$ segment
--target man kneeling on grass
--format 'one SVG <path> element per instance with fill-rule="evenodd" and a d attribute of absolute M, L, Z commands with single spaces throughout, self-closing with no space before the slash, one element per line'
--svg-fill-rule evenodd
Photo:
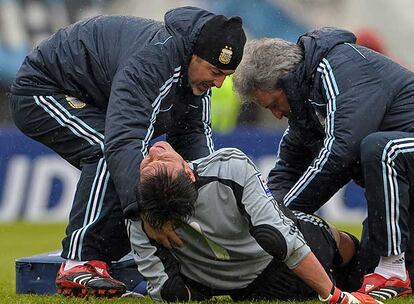
<path fill-rule="evenodd" d="M 247 156 L 240 151 L 232 148 L 222 149 L 204 158 L 188 163 L 166 142 L 159 142 L 153 145 L 140 167 L 140 185 L 137 189 L 141 196 L 141 217 L 147 221 L 131 221 L 128 226 L 135 258 L 139 270 L 148 281 L 148 293 L 155 300 L 178 301 L 205 300 L 217 295 L 230 295 L 233 300 L 286 299 L 300 300 L 318 296 L 320 300 L 327 303 L 380 303 L 367 295 L 343 292 L 332 283 L 332 278 L 326 272 L 350 261 L 355 249 L 355 243 L 349 235 L 330 228 L 325 222 L 314 216 L 298 213 L 284 212 L 272 196 L 256 167 Z M 151 241 L 147 235 L 153 229 L 169 229 L 174 229 L 183 243 L 179 242 L 166 249 Z"/>

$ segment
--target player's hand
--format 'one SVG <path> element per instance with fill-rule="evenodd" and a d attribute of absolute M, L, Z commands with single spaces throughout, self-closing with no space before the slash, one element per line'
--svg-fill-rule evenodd
<path fill-rule="evenodd" d="M 155 229 L 150 225 L 149 225 L 147 221 L 143 220 L 144 225 L 144 229 L 149 238 L 154 239 L 154 240 L 168 249 L 172 249 L 173 244 L 180 247 L 184 245 L 182 241 L 179 237 L 174 230 L 172 225 L 171 222 L 167 222 L 161 229 Z"/>
<path fill-rule="evenodd" d="M 350 293 L 346 292 L 342 292 L 339 288 L 335 287 L 334 287 L 329 296 L 325 299 L 324 299 L 319 296 L 319 298 L 323 303 L 332 304 L 381 304 L 383 303 L 375 299 L 368 295 L 356 292 Z"/>

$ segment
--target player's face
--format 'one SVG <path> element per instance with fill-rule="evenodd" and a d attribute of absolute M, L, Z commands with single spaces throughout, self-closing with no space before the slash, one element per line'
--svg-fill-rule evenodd
<path fill-rule="evenodd" d="M 233 74 L 235 70 L 225 70 L 219 69 L 213 65 L 206 61 L 196 55 L 193 55 L 190 62 L 188 69 L 188 80 L 191 87 L 194 95 L 201 95 L 209 89 L 214 86 L 220 88 L 224 81 L 226 76 Z"/>
<path fill-rule="evenodd" d="M 140 170 L 141 176 L 150 176 L 156 174 L 160 169 L 164 167 L 167 171 L 168 174 L 175 175 L 181 170 L 183 169 L 190 175 L 191 168 L 189 169 L 188 165 L 180 155 L 166 142 L 161 141 L 156 143 L 150 148 L 148 152 L 148 156 L 143 159 L 140 166 Z"/>
<path fill-rule="evenodd" d="M 282 89 L 265 90 L 257 89 L 254 95 L 255 101 L 258 105 L 271 111 L 274 116 L 278 119 L 282 119 L 285 116 L 290 112 L 290 106 L 288 102 L 288 98 Z"/>

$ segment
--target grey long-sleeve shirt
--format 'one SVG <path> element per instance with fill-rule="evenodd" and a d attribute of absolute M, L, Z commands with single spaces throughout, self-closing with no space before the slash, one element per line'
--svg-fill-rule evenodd
<path fill-rule="evenodd" d="M 284 261 L 289 268 L 294 269 L 310 251 L 294 222 L 282 213 L 263 180 L 260 173 L 248 157 L 237 149 L 227 148 L 218 151 L 206 157 L 190 163 L 197 176 L 197 185 L 199 189 L 199 195 L 195 205 L 195 211 L 188 221 L 175 230 L 185 243 L 183 247 L 175 247 L 170 251 L 180 265 L 180 273 L 193 280 L 211 288 L 222 290 L 230 290 L 243 288 L 250 284 L 267 266 L 273 258 L 270 254 L 263 250 L 249 231 L 253 227 L 261 225 L 271 226 L 278 230 L 284 238 L 286 247 L 286 257 Z M 130 222 L 129 228 L 134 256 L 139 270 L 148 281 L 148 291 L 151 297 L 156 300 L 162 300 L 161 292 L 164 284 L 169 279 L 169 275 L 157 253 L 157 248 L 151 244 L 142 228 L 142 223 L 138 221 Z"/>

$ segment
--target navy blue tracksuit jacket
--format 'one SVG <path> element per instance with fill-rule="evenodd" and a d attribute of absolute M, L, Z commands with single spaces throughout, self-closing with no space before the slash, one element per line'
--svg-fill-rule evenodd
<path fill-rule="evenodd" d="M 209 92 L 201 96 L 194 96 L 189 89 L 187 81 L 187 67 L 191 57 L 193 46 L 204 23 L 215 15 L 211 13 L 197 8 L 185 7 L 169 11 L 165 16 L 165 22 L 159 22 L 142 18 L 122 16 L 100 16 L 84 20 L 60 30 L 33 50 L 26 58 L 18 73 L 11 90 L 14 95 L 55 95 L 62 94 L 75 97 L 79 100 L 97 108 L 106 114 L 104 148 L 105 157 L 125 214 L 136 214 L 134 186 L 139 174 L 138 166 L 145 155 L 151 139 L 165 133 L 168 139 L 185 158 L 192 159 L 204 156 L 213 151 L 209 117 Z"/>
<path fill-rule="evenodd" d="M 300 95 L 301 103 L 305 102 L 299 120 L 289 119 L 289 126 L 282 139 L 276 164 L 269 174 L 269 187 L 277 200 L 286 204 L 289 208 L 309 213 L 315 212 L 336 192 L 352 178 L 360 180 L 361 174 L 359 166 L 361 141 L 369 134 L 381 131 L 393 131 L 414 132 L 414 74 L 386 57 L 367 48 L 355 44 L 355 36 L 348 31 L 331 28 L 322 28 L 302 35 L 297 42 L 304 52 L 304 61 L 288 75 L 292 89 Z M 294 100 L 288 96 L 291 107 L 295 107 Z"/>

